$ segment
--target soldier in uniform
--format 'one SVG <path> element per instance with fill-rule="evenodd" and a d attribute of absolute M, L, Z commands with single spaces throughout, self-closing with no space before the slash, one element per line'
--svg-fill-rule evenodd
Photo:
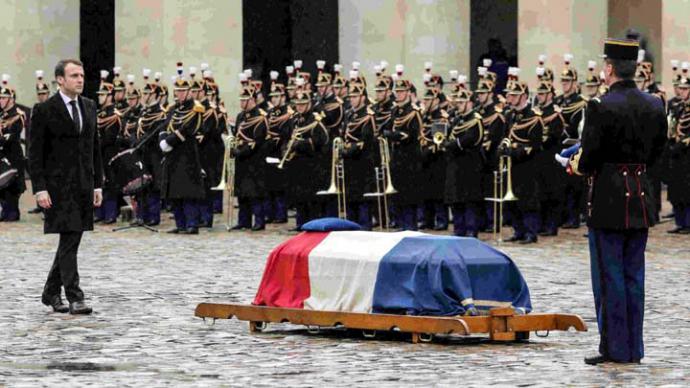
<path fill-rule="evenodd" d="M 394 202 L 397 208 L 398 226 L 405 230 L 417 230 L 417 206 L 421 202 L 420 187 L 421 162 L 420 157 L 419 137 L 423 127 L 420 108 L 411 102 L 411 82 L 402 78 L 403 69 L 402 65 L 397 65 L 394 77 L 394 89 L 396 102 L 392 112 L 392 118 L 393 124 L 390 130 L 383 131 L 383 135 L 387 138 L 392 149 L 391 162 L 391 178 L 398 192 L 394 197 Z"/>
<path fill-rule="evenodd" d="M 562 89 L 562 94 L 556 97 L 554 103 L 561 108 L 561 112 L 566 124 L 565 130 L 566 138 L 573 142 L 578 140 L 580 136 L 580 123 L 584 120 L 585 110 L 587 103 L 578 92 L 578 72 L 570 66 L 573 57 L 569 54 L 564 54 L 565 65 L 560 78 Z M 565 205 L 565 222 L 562 227 L 565 229 L 574 229 L 579 228 L 581 215 L 583 211 L 584 201 L 583 195 L 585 183 L 581 176 L 566 176 L 565 194 L 566 198 Z"/>
<path fill-rule="evenodd" d="M 604 68 L 606 82 L 609 86 L 609 93 L 589 101 L 580 152 L 573 157 L 570 166 L 572 170 L 588 176 L 588 221 L 594 297 L 600 336 L 599 354 L 585 359 L 587 365 L 607 362 L 638 363 L 644 356 L 643 337 L 645 250 L 649 228 L 657 222 L 651 184 L 646 167 L 655 163 L 660 156 L 666 140 L 667 124 L 662 100 L 638 91 L 633 80 L 638 46 L 637 41 L 606 39 L 605 44 L 606 64 Z"/>
<path fill-rule="evenodd" d="M 145 169 L 152 176 L 152 182 L 142 193 L 138 194 L 137 221 L 149 226 L 154 226 L 160 224 L 161 202 L 160 188 L 161 174 L 161 163 L 163 155 L 157 141 L 160 132 L 165 130 L 166 117 L 167 115 L 160 104 L 160 99 L 163 92 L 160 86 L 155 82 L 149 82 L 144 87 L 142 93 L 142 110 L 134 135 L 134 144 L 139 147 Z"/>
<path fill-rule="evenodd" d="M 342 101 L 343 101 L 342 106 L 343 112 L 349 111 L 349 99 L 346 98 L 348 94 L 348 81 L 342 74 L 342 65 L 338 64 L 334 64 L 333 68 L 334 72 L 332 86 L 334 94 Z"/>
<path fill-rule="evenodd" d="M 328 132 L 321 122 L 321 115 L 313 111 L 311 97 L 303 79 L 297 78 L 295 94 L 292 100 L 296 111 L 290 123 L 291 132 L 285 148 L 281 162 L 286 171 L 286 179 L 288 183 L 287 194 L 288 203 L 296 208 L 296 227 L 292 230 L 297 231 L 305 223 L 320 216 L 321 211 L 316 198 L 316 192 L 324 188 L 322 184 L 323 170 L 323 161 L 320 157 L 326 151 L 329 140 Z M 330 173 L 330 169 L 326 170 Z"/>
<path fill-rule="evenodd" d="M 544 126 L 544 132 L 542 138 L 542 151 L 537 154 L 535 163 L 538 167 L 536 173 L 539 181 L 540 207 L 540 236 L 557 236 L 564 202 L 565 175 L 559 165 L 554 162 L 553 155 L 560 152 L 563 148 L 561 141 L 565 124 L 560 108 L 553 103 L 554 89 L 550 81 L 543 79 L 538 84 L 536 91 L 537 107 L 534 108 L 541 113 Z"/>
<path fill-rule="evenodd" d="M 450 124 L 450 130 L 442 145 L 446 159 L 445 170 L 444 195 L 445 203 L 451 206 L 453 217 L 453 234 L 457 236 L 466 236 L 477 237 L 480 226 L 480 216 L 482 209 L 483 192 L 482 187 L 482 171 L 483 165 L 482 144 L 484 137 L 484 129 L 481 116 L 474 109 L 471 92 L 461 87 L 457 92 L 451 95 L 451 99 L 457 101 L 458 107 L 454 120 Z"/>
<path fill-rule="evenodd" d="M 585 80 L 583 90 L 583 98 L 588 101 L 589 100 L 596 97 L 599 97 L 601 93 L 601 80 L 599 76 L 595 73 L 596 63 L 597 62 L 589 60 L 588 63 L 588 74 Z"/>
<path fill-rule="evenodd" d="M 480 77 L 475 93 L 477 104 L 477 111 L 482 117 L 483 132 L 482 149 L 485 162 L 482 168 L 482 180 L 483 194 L 484 198 L 489 198 L 494 196 L 494 172 L 498 170 L 498 157 L 497 150 L 499 145 L 505 136 L 505 118 L 502 109 L 494 96 L 495 92 L 495 83 L 485 76 L 486 72 L 482 76 L 482 71 L 478 70 Z M 488 201 L 483 203 L 483 212 L 481 215 L 481 223 L 486 231 L 492 231 L 494 223 L 493 203 Z"/>
<path fill-rule="evenodd" d="M 117 185 L 115 179 L 115 174 L 108 162 L 124 148 L 122 133 L 124 123 L 121 114 L 115 107 L 113 100 L 115 92 L 113 84 L 102 81 L 97 94 L 99 107 L 97 113 L 97 129 L 100 139 L 100 145 L 102 158 L 104 162 L 105 178 L 103 190 L 103 200 L 100 207 L 95 208 L 95 217 L 94 222 L 102 222 L 106 224 L 110 224 L 115 223 L 119 213 L 118 200 L 120 193 L 120 189 Z M 106 71 L 102 71 L 102 80 L 104 75 Z"/>
<path fill-rule="evenodd" d="M 222 169 L 221 165 L 224 153 L 224 144 L 221 136 L 223 128 L 220 125 L 215 104 L 210 101 L 209 94 L 213 92 L 213 88 L 208 81 L 199 81 L 193 80 L 191 89 L 193 98 L 201 104 L 205 108 L 202 124 L 196 134 L 201 164 L 204 175 L 205 195 L 204 199 L 200 201 L 200 227 L 213 228 L 213 203 L 215 196 L 215 191 L 211 190 L 220 183 Z"/>
<path fill-rule="evenodd" d="M 161 187 L 161 197 L 171 203 L 175 219 L 176 227 L 167 232 L 185 234 L 198 234 L 199 214 L 199 201 L 204 198 L 205 192 L 201 165 L 198 150 L 198 144 L 195 137 L 203 122 L 204 106 L 192 98 L 190 91 L 191 83 L 180 75 L 175 82 L 173 91 L 177 102 L 171 113 L 170 121 L 165 130 L 159 137 L 159 145 L 164 154 L 162 162 Z"/>
<path fill-rule="evenodd" d="M 138 88 L 134 84 L 134 75 L 128 75 L 128 86 L 125 94 L 128 107 L 126 111 L 122 116 L 123 126 L 122 136 L 124 137 L 124 142 L 125 144 L 135 135 L 142 109 L 141 100 L 141 94 Z"/>
<path fill-rule="evenodd" d="M 539 186 L 536 172 L 538 168 L 536 156 L 540 152 L 544 130 L 544 125 L 540 112 L 533 109 L 529 101 L 529 90 L 526 83 L 517 79 L 507 84 L 507 101 L 511 106 L 511 110 L 507 118 L 508 136 L 499 148 L 499 154 L 510 156 L 512 166 L 511 171 L 513 188 L 518 201 L 509 202 L 508 211 L 515 234 L 506 241 L 527 244 L 536 243 L 539 224 Z"/>
<path fill-rule="evenodd" d="M 230 151 L 235 159 L 234 187 L 240 209 L 237 224 L 231 229 L 235 230 L 248 229 L 255 231 L 265 230 L 264 200 L 266 193 L 266 183 L 268 167 L 265 160 L 267 153 L 266 142 L 268 127 L 267 113 L 258 107 L 256 99 L 256 91 L 250 82 L 240 89 L 240 103 L 242 112 L 238 116 L 235 129 L 236 146 Z M 255 219 L 252 225 L 252 214 Z"/>
<path fill-rule="evenodd" d="M 219 88 L 212 75 L 210 70 L 204 70 L 204 77 L 206 80 L 206 92 L 212 106 L 215 106 L 216 115 L 218 122 L 218 131 L 220 134 L 220 142 L 217 146 L 220 151 L 221 156 L 225 151 L 223 140 L 223 136 L 228 135 L 228 114 L 223 102 L 219 94 Z M 223 213 L 223 191 L 212 191 L 213 203 L 213 214 L 219 214 Z M 222 173 L 223 165 L 223 157 L 216 158 L 216 169 Z"/>
<path fill-rule="evenodd" d="M 114 90 L 114 98 L 113 103 L 116 109 L 123 115 L 129 107 L 125 98 L 125 94 L 126 86 L 124 80 L 120 79 L 120 75 L 121 67 L 113 67 L 113 78 L 112 83 Z M 105 159 L 103 160 L 107 163 Z"/>
<path fill-rule="evenodd" d="M 349 98 L 351 107 L 346 117 L 345 130 L 342 137 L 344 141 L 344 148 L 341 155 L 343 159 L 345 175 L 345 187 L 347 203 L 347 218 L 356 222 L 365 230 L 371 230 L 372 227 L 369 202 L 365 200 L 364 194 L 374 191 L 373 183 L 374 175 L 374 156 L 378 149 L 374 135 L 375 125 L 374 111 L 367 105 L 366 88 L 364 83 L 357 79 L 350 82 Z"/>
<path fill-rule="evenodd" d="M 426 90 L 424 97 L 425 106 L 422 117 L 423 125 L 419 140 L 422 160 L 422 174 L 426 179 L 421 188 L 423 192 L 422 215 L 420 229 L 446 230 L 448 226 L 448 209 L 444 202 L 444 194 L 442 190 L 445 186 L 446 166 L 446 161 L 441 149 L 441 143 L 434 140 L 434 126 L 445 126 L 447 132 L 449 121 L 449 116 L 445 109 L 441 107 L 444 102 L 447 106 L 447 98 L 443 95 L 443 100 L 433 79 Z"/>
<path fill-rule="evenodd" d="M 0 222 L 12 222 L 20 220 L 19 201 L 20 196 L 26 189 L 24 174 L 25 164 L 25 159 L 23 150 L 21 144 L 21 135 L 25 129 L 26 117 L 26 113 L 15 104 L 15 92 L 4 80 L 0 88 L 0 159 L 5 159 L 11 167 L 17 170 L 17 174 L 7 187 L 0 188 L 0 206 L 2 210 L 0 214 Z"/>
<path fill-rule="evenodd" d="M 282 147 L 286 144 L 290 135 L 291 116 L 295 113 L 287 103 L 286 86 L 278 82 L 278 71 L 271 71 L 270 75 L 272 80 L 269 94 L 272 107 L 268 114 L 268 125 L 267 140 L 264 145 L 268 148 L 266 152 L 268 156 L 276 159 L 280 159 Z M 267 217 L 267 222 L 280 223 L 287 223 L 287 206 L 285 196 L 285 191 L 287 188 L 287 183 L 284 171 L 277 168 L 277 163 L 267 165 L 266 189 L 267 187 L 266 213 L 272 215 L 272 217 Z"/>
<path fill-rule="evenodd" d="M 673 113 L 674 117 L 671 121 L 673 127 L 669 128 L 670 136 L 668 153 L 669 161 L 668 197 L 673 207 L 673 214 L 676 226 L 667 233 L 690 235 L 690 79 L 683 75 L 676 85 L 677 93 Z"/>

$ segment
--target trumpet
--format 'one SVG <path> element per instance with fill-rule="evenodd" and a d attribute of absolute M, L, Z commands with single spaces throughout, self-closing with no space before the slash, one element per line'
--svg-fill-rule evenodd
<path fill-rule="evenodd" d="M 370 193 L 365 193 L 363 197 L 376 197 L 377 201 L 379 222 L 382 230 L 388 231 L 390 226 L 390 221 L 387 197 L 398 192 L 393 185 L 390 172 L 390 152 L 387 139 L 382 136 L 378 138 L 379 150 L 381 161 L 380 167 L 375 167 L 375 174 L 376 192 Z"/>
<path fill-rule="evenodd" d="M 228 196 L 226 212 L 226 229 L 231 231 L 234 206 L 233 200 L 234 198 L 234 185 L 235 163 L 235 159 L 231 153 L 238 145 L 237 139 L 230 131 L 230 135 L 227 136 L 224 142 L 225 149 L 223 163 L 221 179 L 220 183 L 216 186 L 212 188 L 212 190 L 219 191 L 228 191 Z"/>
<path fill-rule="evenodd" d="M 433 136 L 433 143 L 438 146 L 440 146 L 444 141 L 446 137 L 444 133 L 442 132 L 435 132 Z"/>
<path fill-rule="evenodd" d="M 346 201 L 345 178 L 344 163 L 341 155 L 344 147 L 344 142 L 341 137 L 337 137 L 333 141 L 332 152 L 331 181 L 329 187 L 325 190 L 318 191 L 316 195 L 330 195 L 334 194 L 337 196 L 338 208 L 338 217 L 345 220 L 347 217 Z"/>

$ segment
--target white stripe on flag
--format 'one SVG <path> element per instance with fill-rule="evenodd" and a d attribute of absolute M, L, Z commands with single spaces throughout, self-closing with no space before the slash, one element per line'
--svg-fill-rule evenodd
<path fill-rule="evenodd" d="M 353 231 L 344 231 L 340 232 L 332 232 L 317 246 L 309 253 L 309 262 L 310 296 L 304 303 L 304 308 L 314 310 L 358 312 L 365 313 L 371 312 L 375 285 L 379 264 L 384 255 L 388 252 L 405 237 L 423 235 L 418 232 L 402 232 L 392 233 Z"/>

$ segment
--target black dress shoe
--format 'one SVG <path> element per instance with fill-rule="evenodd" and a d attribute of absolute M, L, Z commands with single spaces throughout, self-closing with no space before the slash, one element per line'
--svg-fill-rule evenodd
<path fill-rule="evenodd" d="M 602 355 L 598 354 L 597 355 L 586 357 L 584 358 L 584 362 L 589 365 L 595 365 L 611 361 L 606 357 Z"/>
<path fill-rule="evenodd" d="M 543 231 L 538 233 L 539 236 L 557 236 L 557 232 L 555 231 Z"/>
<path fill-rule="evenodd" d="M 579 224 L 567 223 L 560 228 L 567 229 L 576 229 L 580 227 L 580 225 Z"/>
<path fill-rule="evenodd" d="M 265 230 L 265 225 L 253 225 L 251 229 L 253 231 L 260 231 Z"/>
<path fill-rule="evenodd" d="M 199 224 L 199 228 L 212 228 L 212 223 L 208 222 L 204 222 Z"/>
<path fill-rule="evenodd" d="M 667 231 L 667 233 L 674 234 L 679 234 L 685 229 L 682 227 L 678 226 L 673 229 Z"/>
<path fill-rule="evenodd" d="M 156 226 L 160 224 L 160 222 L 158 221 L 149 220 L 151 221 L 146 221 L 145 224 L 147 226 Z"/>
<path fill-rule="evenodd" d="M 104 226 L 105 225 L 114 224 L 116 221 L 116 219 L 107 219 L 103 221 Z"/>
<path fill-rule="evenodd" d="M 77 314 L 91 314 L 92 312 L 92 308 L 88 306 L 82 301 L 77 301 L 75 302 L 71 302 L 69 306 L 69 313 L 74 315 Z"/>
<path fill-rule="evenodd" d="M 176 228 L 172 228 L 174 229 L 171 229 L 165 232 L 167 233 L 174 234 L 178 234 L 180 233 L 180 229 Z"/>
<path fill-rule="evenodd" d="M 669 213 L 665 215 L 663 215 L 663 218 L 666 219 L 670 219 L 675 217 L 675 215 L 672 211 L 671 213 Z"/>
<path fill-rule="evenodd" d="M 70 310 L 68 306 L 63 303 L 62 299 L 58 296 L 54 298 L 53 298 L 51 302 L 49 304 L 52 308 L 54 312 L 59 313 L 68 313 Z"/>
<path fill-rule="evenodd" d="M 38 207 L 36 207 L 28 211 L 29 214 L 37 214 L 42 212 L 42 208 Z"/>
<path fill-rule="evenodd" d="M 505 240 L 507 242 L 515 242 L 520 241 L 524 239 L 523 237 L 520 237 L 516 235 L 514 235 Z"/>
<path fill-rule="evenodd" d="M 682 235 L 686 235 L 690 234 L 690 228 L 686 228 L 688 227 L 684 228 L 680 231 L 677 233 Z"/>
<path fill-rule="evenodd" d="M 230 229 L 233 230 L 239 230 L 248 229 L 248 228 L 242 225 L 237 224 L 237 225 L 234 226 Z"/>
<path fill-rule="evenodd" d="M 519 244 L 527 245 L 528 244 L 536 243 L 537 241 L 537 237 L 535 236 L 528 236 L 523 239 L 518 241 Z"/>
<path fill-rule="evenodd" d="M 179 232 L 181 234 L 198 235 L 199 233 L 198 228 L 196 227 L 191 227 Z"/>
<path fill-rule="evenodd" d="M 288 222 L 288 220 L 286 219 L 278 219 L 273 221 L 274 224 L 284 224 Z"/>

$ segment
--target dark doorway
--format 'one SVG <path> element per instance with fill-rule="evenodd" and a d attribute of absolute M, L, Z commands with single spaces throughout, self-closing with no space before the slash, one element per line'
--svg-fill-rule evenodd
<path fill-rule="evenodd" d="M 115 7 L 114 0 L 80 0 L 80 60 L 84 63 L 85 79 L 85 86 L 84 95 L 93 99 L 100 83 L 100 69 L 113 69 L 115 58 Z"/>
<path fill-rule="evenodd" d="M 255 78 L 261 79 L 268 85 L 270 70 L 278 70 L 283 80 L 285 76 L 285 66 L 292 64 L 293 59 L 301 59 L 303 63 L 303 71 L 316 72 L 316 60 L 322 59 L 327 61 L 329 67 L 338 61 L 338 0 L 321 0 L 317 2 L 309 0 L 243 0 L 243 67 L 253 69 Z"/>
<path fill-rule="evenodd" d="M 493 63 L 490 70 L 496 72 L 498 76 L 498 81 L 496 87 L 496 91 L 502 91 L 505 86 L 508 66 L 517 66 L 518 60 L 517 56 L 518 50 L 518 0 L 471 0 L 470 42 L 470 78 L 472 85 L 476 85 L 477 79 L 477 67 L 482 65 L 482 58 L 491 58 Z"/>

